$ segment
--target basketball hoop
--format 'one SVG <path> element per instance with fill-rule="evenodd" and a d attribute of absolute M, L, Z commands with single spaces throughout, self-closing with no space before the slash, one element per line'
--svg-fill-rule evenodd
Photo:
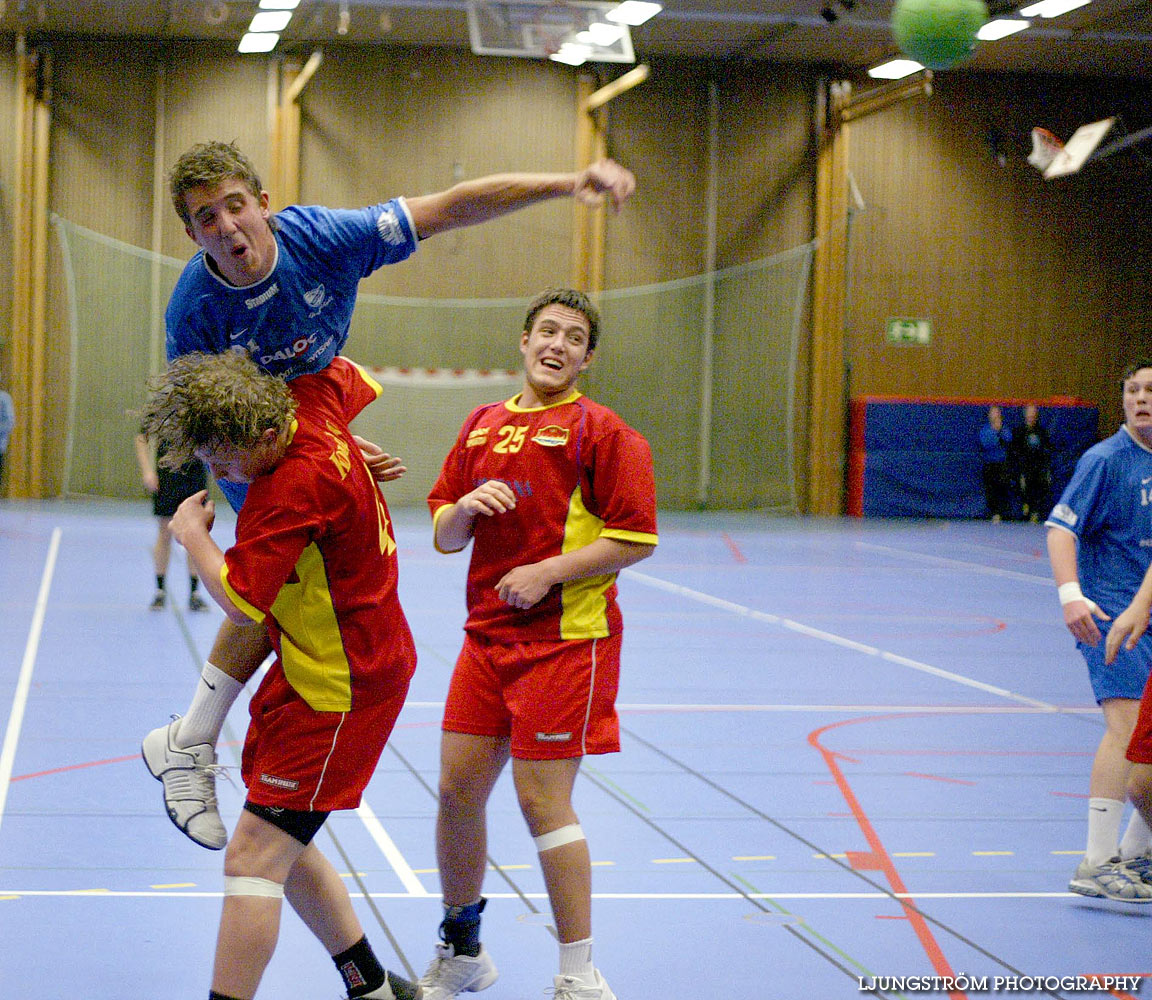
<path fill-rule="evenodd" d="M 1032 150 L 1026 161 L 1042 173 L 1049 167 L 1060 151 L 1064 148 L 1064 144 L 1054 133 L 1043 127 L 1036 127 L 1032 129 Z"/>

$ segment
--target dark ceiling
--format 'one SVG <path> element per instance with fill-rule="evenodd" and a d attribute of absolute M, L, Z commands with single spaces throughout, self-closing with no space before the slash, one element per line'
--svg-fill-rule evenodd
<path fill-rule="evenodd" d="M 666 0 L 665 9 L 648 23 L 632 30 L 637 59 L 665 56 L 710 57 L 821 64 L 849 74 L 896 53 L 889 26 L 890 3 L 883 0 L 707 0 Z M 1053 19 L 1034 21 L 1029 29 L 1002 40 L 981 43 L 963 65 L 971 70 L 1050 73 L 1127 78 L 1152 78 L 1152 0 L 1095 0 L 1091 4 Z M 257 6 L 253 0 L 0 0 L 0 32 L 57 32 L 173 39 L 239 40 Z M 317 45 L 353 44 L 469 46 L 466 0 L 302 0 L 279 45 L 291 51 Z M 991 0 L 994 13 L 1011 14 L 1019 5 Z"/>

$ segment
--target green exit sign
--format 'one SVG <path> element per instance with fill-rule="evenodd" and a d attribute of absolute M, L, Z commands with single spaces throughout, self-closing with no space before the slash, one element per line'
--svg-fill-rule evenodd
<path fill-rule="evenodd" d="M 901 318 L 889 318 L 886 322 L 886 338 L 888 342 L 898 344 L 929 344 L 931 339 L 931 321 L 927 319 Z"/>

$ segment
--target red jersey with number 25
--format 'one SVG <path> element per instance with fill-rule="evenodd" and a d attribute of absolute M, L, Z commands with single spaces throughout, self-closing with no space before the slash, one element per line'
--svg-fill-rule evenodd
<path fill-rule="evenodd" d="M 652 457 L 647 440 L 608 408 L 574 392 L 561 403 L 526 410 L 514 399 L 477 408 L 465 423 L 428 499 L 434 523 L 446 507 L 488 480 L 501 479 L 515 490 L 518 505 L 508 513 L 476 517 L 467 586 L 467 630 L 497 642 L 596 638 L 621 632 L 615 573 L 575 580 L 554 587 L 532 609 L 514 609 L 499 598 L 495 585 L 509 570 L 588 545 L 599 537 L 653 545 L 657 543 L 656 498 Z"/>

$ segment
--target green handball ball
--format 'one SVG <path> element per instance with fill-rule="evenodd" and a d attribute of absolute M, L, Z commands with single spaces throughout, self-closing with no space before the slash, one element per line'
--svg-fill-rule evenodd
<path fill-rule="evenodd" d="M 975 47 L 978 31 L 988 19 L 988 11 L 984 0 L 897 0 L 893 8 L 891 21 L 894 38 L 901 51 L 910 58 L 933 70 L 947 69 L 968 55 Z"/>

